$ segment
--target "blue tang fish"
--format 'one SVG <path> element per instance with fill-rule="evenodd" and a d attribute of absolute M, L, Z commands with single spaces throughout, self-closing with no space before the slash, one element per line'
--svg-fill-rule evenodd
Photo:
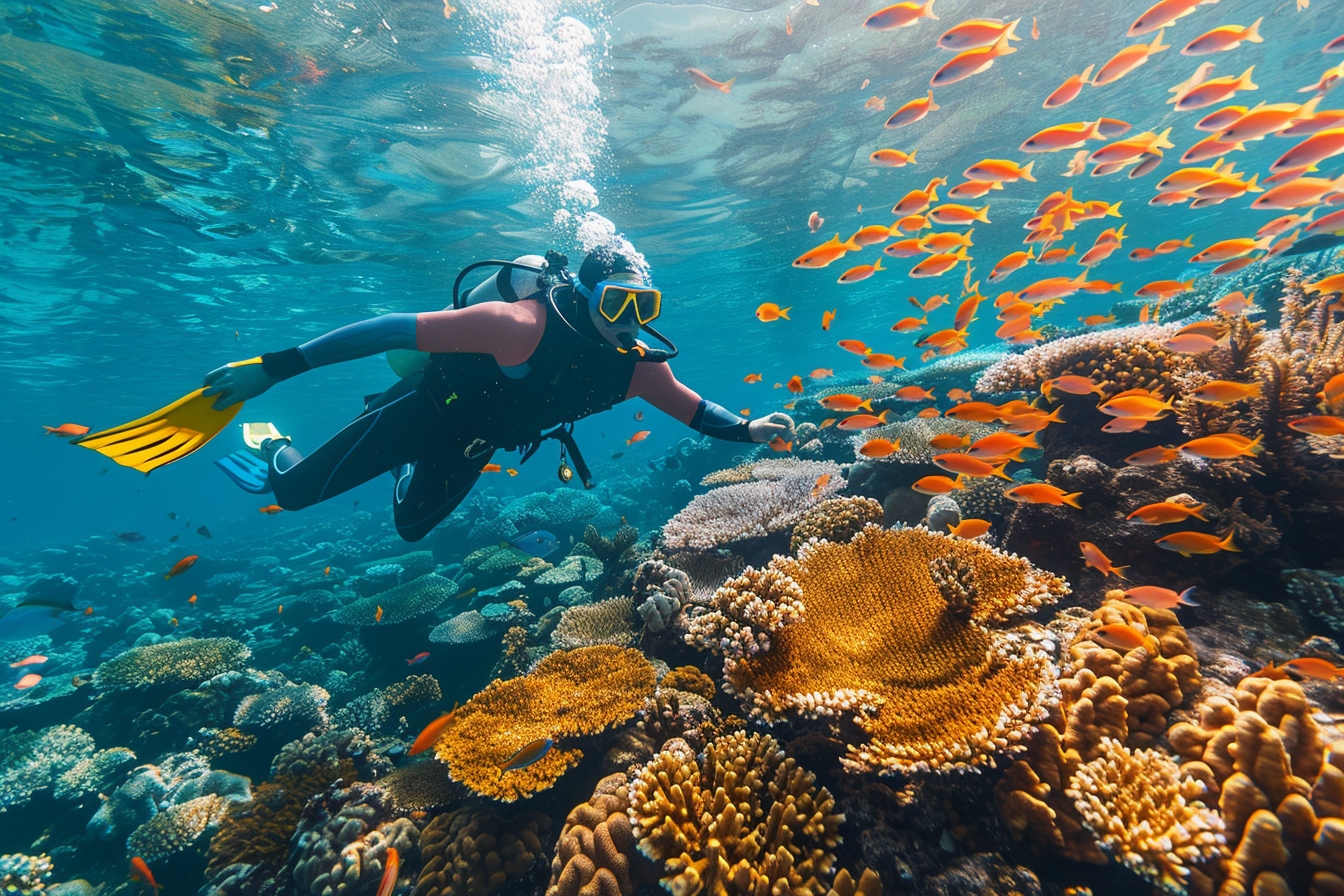
<path fill-rule="evenodd" d="M 557 548 L 559 543 L 557 537 L 551 532 L 544 530 L 534 530 L 514 537 L 506 542 L 507 545 L 517 548 L 534 557 L 543 558 L 551 553 Z"/>
<path fill-rule="evenodd" d="M 542 759 L 554 745 L 552 738 L 541 738 L 531 742 L 520 749 L 501 765 L 500 775 L 501 779 L 505 772 L 524 768 Z"/>

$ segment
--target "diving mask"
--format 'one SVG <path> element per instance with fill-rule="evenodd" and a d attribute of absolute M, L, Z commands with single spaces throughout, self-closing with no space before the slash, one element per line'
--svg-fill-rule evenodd
<path fill-rule="evenodd" d="M 661 308 L 661 291 L 655 288 L 627 283 L 612 279 L 597 283 L 592 291 L 598 311 L 605 320 L 613 324 L 628 321 L 627 311 L 633 309 L 634 320 L 641 325 L 647 325 L 659 316 Z"/>

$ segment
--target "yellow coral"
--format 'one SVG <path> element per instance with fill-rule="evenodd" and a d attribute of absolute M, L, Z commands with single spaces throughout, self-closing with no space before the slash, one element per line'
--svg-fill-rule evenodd
<path fill-rule="evenodd" d="M 550 829 L 550 819 L 540 812 L 525 812 L 506 818 L 493 808 L 463 808 L 436 818 L 422 831 L 419 842 L 423 865 L 412 896 L 489 896 L 524 877 L 532 866 Z"/>
<path fill-rule="evenodd" d="M 883 512 L 881 503 L 869 497 L 847 496 L 828 499 L 805 511 L 794 525 L 791 540 L 791 550 L 796 551 L 800 545 L 810 538 L 839 542 L 847 542 L 868 523 L 882 524 Z"/>
<path fill-rule="evenodd" d="M 1062 579 L 1036 569 L 1023 559 L 979 543 L 914 529 L 886 530 L 871 525 L 847 544 L 815 543 L 804 546 L 797 558 L 776 557 L 766 568 L 796 583 L 802 593 L 803 619 L 770 634 L 773 644 L 767 651 L 725 664 L 728 683 L 751 704 L 755 715 L 771 721 L 797 711 L 807 715 L 850 715 L 872 737 L 868 744 L 850 747 L 846 764 L 864 769 L 945 769 L 990 763 L 994 755 L 1011 749 L 1034 724 L 1051 693 L 1054 673 L 1046 655 L 1023 636 L 1001 625 L 1012 615 L 1030 612 L 1068 592 Z M 956 615 L 932 576 L 931 561 L 949 556 L 973 574 L 977 598 L 969 617 Z"/>
<path fill-rule="evenodd" d="M 1118 740 L 1104 738 L 1097 758 L 1080 766 L 1071 779 L 1067 795 L 1074 800 L 1083 820 L 1111 856 L 1166 891 L 1183 891 L 1193 866 L 1209 862 L 1226 854 L 1221 816 L 1200 802 L 1206 788 L 1195 779 L 1182 776 L 1176 762 L 1157 750 L 1131 750 Z"/>
<path fill-rule="evenodd" d="M 815 787 L 815 776 L 795 764 L 769 735 L 736 733 L 711 742 L 700 760 L 684 742 L 675 740 L 636 773 L 630 785 L 630 813 L 641 853 L 665 865 L 664 886 L 675 896 L 729 896 L 750 896 L 826 894 L 835 858 L 829 850 L 839 842 L 838 828 L 844 817 L 833 812 L 834 802 L 827 789 Z"/>
<path fill-rule="evenodd" d="M 452 777 L 480 794 L 509 802 L 545 790 L 583 757 L 581 750 L 564 745 L 566 739 L 600 732 L 633 716 L 655 691 L 655 669 L 637 650 L 600 645 L 549 654 L 527 675 L 505 681 L 494 681 L 455 712 L 455 721 L 434 746 L 437 756 L 447 764 Z M 552 738 L 557 744 L 538 761 L 528 767 L 501 773 L 501 765 L 525 745 L 542 738 Z"/>
<path fill-rule="evenodd" d="M 652 882 L 653 876 L 648 862 L 636 852 L 633 830 L 627 813 L 628 799 L 627 782 L 623 774 L 613 774 L 601 780 L 588 801 L 574 808 L 569 814 L 559 837 L 552 863 L 552 876 L 545 896 L 630 896 L 639 885 Z"/>

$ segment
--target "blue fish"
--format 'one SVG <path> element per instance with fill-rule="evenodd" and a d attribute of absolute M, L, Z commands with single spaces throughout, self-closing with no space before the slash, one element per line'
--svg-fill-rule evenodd
<path fill-rule="evenodd" d="M 555 744 L 551 738 L 541 738 L 531 742 L 520 749 L 501 765 L 500 778 L 505 772 L 524 768 L 541 760 Z"/>
<path fill-rule="evenodd" d="M 514 537 L 505 543 L 534 557 L 543 558 L 551 553 L 557 548 L 559 543 L 557 537 L 551 532 L 544 530 L 535 530 Z"/>
<path fill-rule="evenodd" d="M 21 602 L 0 617 L 0 641 L 15 641 L 50 633 L 76 616 L 76 609 L 69 601 L 59 602 L 34 599 Z"/>

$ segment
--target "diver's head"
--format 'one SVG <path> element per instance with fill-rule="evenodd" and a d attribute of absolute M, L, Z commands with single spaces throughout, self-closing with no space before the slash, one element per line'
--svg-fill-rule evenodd
<path fill-rule="evenodd" d="M 580 267 L 575 287 L 578 294 L 587 300 L 588 313 L 595 328 L 608 341 L 619 348 L 629 350 L 635 346 L 640 326 L 648 324 L 659 316 L 661 308 L 661 292 L 652 286 L 645 267 L 620 249 L 604 245 L 588 253 Z"/>

